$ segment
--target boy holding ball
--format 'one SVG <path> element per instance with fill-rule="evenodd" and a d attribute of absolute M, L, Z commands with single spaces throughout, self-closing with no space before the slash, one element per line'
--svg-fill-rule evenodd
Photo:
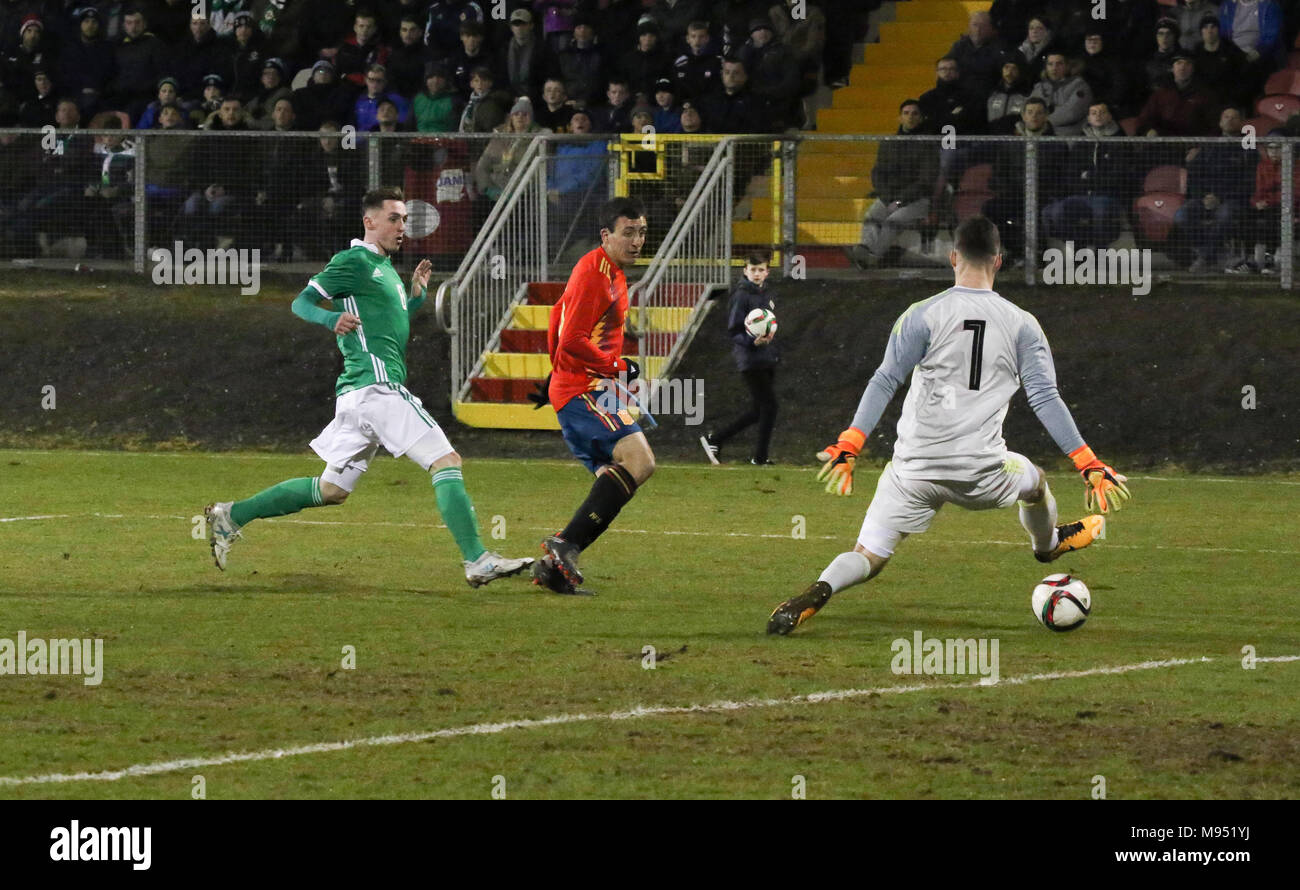
<path fill-rule="evenodd" d="M 770 464 L 769 447 L 777 411 L 774 383 L 775 367 L 779 360 L 779 350 L 772 342 L 776 332 L 756 338 L 746 330 L 745 319 L 754 309 L 765 309 L 774 312 L 774 300 L 765 285 L 769 274 L 771 250 L 757 249 L 747 254 L 743 277 L 738 281 L 731 294 L 728 315 L 728 334 L 732 342 L 733 356 L 751 394 L 752 402 L 750 409 L 720 431 L 701 437 L 700 441 L 710 462 L 718 465 L 721 445 L 754 424 L 758 423 L 758 434 L 753 457 L 750 462 L 756 465 Z"/>

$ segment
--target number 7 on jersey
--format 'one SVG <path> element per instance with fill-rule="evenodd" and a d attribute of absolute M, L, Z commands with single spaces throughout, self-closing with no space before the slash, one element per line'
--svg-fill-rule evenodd
<path fill-rule="evenodd" d="M 973 391 L 978 391 L 980 387 L 982 370 L 982 356 L 986 320 L 964 320 L 963 329 L 973 333 L 969 382 L 968 388 Z"/>

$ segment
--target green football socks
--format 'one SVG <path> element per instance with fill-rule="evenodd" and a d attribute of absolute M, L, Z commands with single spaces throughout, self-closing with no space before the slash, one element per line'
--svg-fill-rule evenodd
<path fill-rule="evenodd" d="M 231 520 L 240 527 L 255 519 L 280 516 L 295 513 L 305 508 L 321 506 L 323 502 L 320 491 L 320 477 L 302 477 L 281 482 L 246 499 L 233 503 L 230 512 Z"/>
<path fill-rule="evenodd" d="M 476 513 L 464 485 L 461 467 L 447 467 L 432 473 L 432 480 L 438 508 L 445 523 L 451 532 L 462 554 L 463 560 L 472 562 L 482 555 L 486 549 L 480 540 Z"/>

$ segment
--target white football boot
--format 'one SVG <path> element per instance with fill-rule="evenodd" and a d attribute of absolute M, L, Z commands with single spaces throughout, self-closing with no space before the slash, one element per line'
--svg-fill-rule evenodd
<path fill-rule="evenodd" d="M 477 588 L 499 578 L 515 575 L 532 565 L 534 561 L 532 557 L 520 558 L 506 558 L 492 551 L 486 551 L 475 561 L 464 561 L 467 582 L 472 588 Z"/>
<path fill-rule="evenodd" d="M 228 554 L 235 540 L 242 537 L 238 527 L 234 523 L 230 516 L 231 502 L 209 504 L 204 511 L 207 527 L 207 537 L 216 567 L 224 572 L 226 565 Z"/>

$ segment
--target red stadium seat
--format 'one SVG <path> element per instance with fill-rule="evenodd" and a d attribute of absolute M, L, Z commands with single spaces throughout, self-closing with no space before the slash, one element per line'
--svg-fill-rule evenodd
<path fill-rule="evenodd" d="M 1170 193 L 1183 196 L 1186 192 L 1187 173 L 1184 167 L 1171 165 L 1162 165 L 1154 168 L 1147 173 L 1144 181 L 1143 194 L 1164 193 Z"/>
<path fill-rule="evenodd" d="M 1264 136 L 1280 126 L 1279 122 L 1274 118 L 1267 116 L 1259 116 L 1248 119 L 1245 124 L 1254 127 L 1256 136 Z"/>
<path fill-rule="evenodd" d="M 966 192 L 983 192 L 989 190 L 993 171 L 993 165 L 988 163 L 971 166 L 964 171 L 957 190 L 959 193 Z"/>
<path fill-rule="evenodd" d="M 983 214 L 984 207 L 995 195 L 990 191 L 964 191 L 956 194 L 953 205 L 953 213 L 958 224 L 969 218 Z"/>
<path fill-rule="evenodd" d="M 1271 97 L 1277 95 L 1285 95 L 1300 96 L 1300 72 L 1292 68 L 1284 68 L 1271 75 L 1267 80 L 1264 91 L 1266 97 Z"/>
<path fill-rule="evenodd" d="M 1137 220 L 1137 236 L 1139 243 L 1154 244 L 1161 244 L 1168 240 L 1173 227 L 1175 214 L 1185 201 L 1183 195 L 1167 192 L 1158 192 L 1143 195 L 1134 202 L 1134 209 Z"/>
<path fill-rule="evenodd" d="M 1257 114 L 1271 118 L 1279 123 L 1284 123 L 1292 115 L 1300 111 L 1300 97 L 1293 95 L 1267 95 L 1257 101 L 1256 108 Z"/>
<path fill-rule="evenodd" d="M 1127 136 L 1131 136 L 1136 135 L 1138 119 L 1137 117 L 1127 117 L 1119 121 L 1121 127 Z"/>

